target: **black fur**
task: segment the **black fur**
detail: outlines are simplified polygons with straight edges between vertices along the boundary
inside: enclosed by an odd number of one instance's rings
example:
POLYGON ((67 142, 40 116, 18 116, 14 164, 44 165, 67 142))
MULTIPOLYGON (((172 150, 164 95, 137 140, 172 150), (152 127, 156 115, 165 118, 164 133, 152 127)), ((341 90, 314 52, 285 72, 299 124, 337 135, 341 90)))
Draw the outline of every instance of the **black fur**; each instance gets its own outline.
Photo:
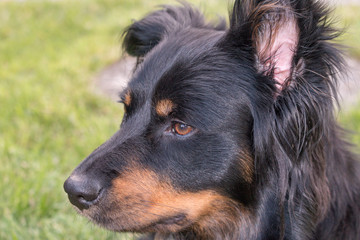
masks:
POLYGON ((117 231, 151 232, 142 239, 318 239, 360 239, 360 167, 355 155, 348 150, 352 147, 344 140, 344 131, 336 123, 334 112, 337 96, 337 74, 344 69, 342 56, 331 40, 338 36, 338 32, 331 27, 326 6, 317 1, 307 0, 246 0, 242 1, 236 0, 230 19, 230 28, 222 21, 217 24, 207 23, 199 12, 186 3, 179 6, 165 6, 131 25, 125 33, 124 47, 127 52, 140 59, 125 94, 129 91, 129 103, 120 129, 112 138, 97 149, 74 170, 72 176, 81 176, 82 199, 95 185, 99 196, 94 200, 79 203, 71 189, 74 184, 70 178, 65 184, 70 200, 81 209, 83 214, 104 227, 117 231), (127 202, 115 198, 113 192, 120 191, 114 183, 115 179, 124 179, 135 164, 139 169, 155 173, 160 182, 167 182, 180 195, 210 191, 226 198, 225 207, 217 209, 216 201, 210 207, 214 216, 202 215, 190 220, 186 211, 177 210, 177 218, 158 220, 144 227, 138 222, 149 217, 145 209, 153 203, 138 196, 126 196, 127 202), (280 88, 275 80, 276 61, 265 68, 259 67, 261 59, 257 44, 266 34, 268 27, 274 31, 282 27, 282 18, 295 20, 298 27, 298 39, 291 64, 291 73, 280 88), (163 99, 170 99, 174 107, 167 117, 157 113, 157 104, 163 99), (174 123, 183 122, 194 129, 191 133, 184 136, 174 133, 174 123), (129 215, 115 215, 122 211, 133 213, 129 215), (226 215, 223 220, 216 218, 220 213, 226 215), (177 230, 170 228, 174 222, 177 230))

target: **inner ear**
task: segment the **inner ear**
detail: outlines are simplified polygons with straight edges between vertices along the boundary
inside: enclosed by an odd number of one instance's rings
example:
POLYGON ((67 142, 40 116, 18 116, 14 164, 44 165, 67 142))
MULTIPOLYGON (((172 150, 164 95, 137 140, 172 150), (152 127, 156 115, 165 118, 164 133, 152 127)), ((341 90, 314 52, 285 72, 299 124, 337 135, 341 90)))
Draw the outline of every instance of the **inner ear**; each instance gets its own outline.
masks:
POLYGON ((250 17, 250 21, 252 24, 252 40, 255 51, 257 61, 256 66, 259 72, 274 79, 276 82, 278 89, 281 90, 288 85, 294 74, 294 58, 297 48, 299 40, 299 29, 295 14, 291 9, 291 7, 286 5, 276 5, 280 2, 276 4, 265 4, 257 6, 252 13, 250 17))

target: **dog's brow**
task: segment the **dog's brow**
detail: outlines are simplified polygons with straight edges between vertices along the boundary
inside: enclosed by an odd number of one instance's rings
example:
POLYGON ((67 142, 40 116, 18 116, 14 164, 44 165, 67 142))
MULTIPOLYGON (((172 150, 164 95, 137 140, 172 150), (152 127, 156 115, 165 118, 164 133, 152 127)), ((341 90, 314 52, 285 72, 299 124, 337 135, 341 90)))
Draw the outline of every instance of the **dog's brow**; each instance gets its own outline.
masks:
POLYGON ((131 94, 130 90, 128 90, 125 95, 124 98, 124 104, 128 106, 131 104, 131 99, 132 101, 131 94))
POLYGON ((156 108, 156 113, 160 116, 165 117, 169 115, 174 109, 176 106, 173 102, 172 100, 168 99, 164 99, 157 102, 156 105, 155 110, 156 108))
POLYGON ((120 93, 120 99, 122 100, 119 100, 127 106, 130 106, 132 100, 132 96, 131 91, 130 89, 128 89, 124 90, 124 91, 120 93))

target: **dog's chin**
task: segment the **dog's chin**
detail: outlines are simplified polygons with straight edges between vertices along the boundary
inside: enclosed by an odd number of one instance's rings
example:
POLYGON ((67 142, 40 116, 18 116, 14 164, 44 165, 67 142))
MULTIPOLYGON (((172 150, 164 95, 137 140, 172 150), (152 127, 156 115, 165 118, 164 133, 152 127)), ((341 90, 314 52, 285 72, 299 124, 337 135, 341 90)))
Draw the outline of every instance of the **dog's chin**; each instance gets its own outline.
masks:
POLYGON ((154 232, 169 233, 173 233, 178 232, 184 229, 190 225, 190 222, 186 219, 184 215, 178 215, 169 217, 154 221, 147 224, 136 224, 123 223, 120 221, 114 221, 108 222, 104 224, 104 222, 95 222, 100 226, 109 230, 117 232, 130 232, 145 233, 154 232))
POLYGON ((130 219, 128 213, 123 214, 119 213, 115 215, 113 214, 109 215, 105 213, 96 211, 96 207, 79 211, 81 210, 76 210, 79 214, 87 218, 92 222, 99 226, 111 231, 118 232, 128 232, 147 233, 151 232, 172 233, 178 232, 189 227, 192 223, 192 221, 188 219, 184 213, 180 213, 169 216, 156 216, 156 219, 150 219, 147 221, 142 220, 150 217, 148 216, 135 216, 135 213, 130 219))
POLYGON ((189 226, 191 222, 188 220, 184 214, 180 214, 169 217, 165 217, 148 224, 141 226, 135 226, 135 228, 122 230, 120 231, 133 231, 142 233, 153 232, 171 233, 178 232, 185 228, 189 226))

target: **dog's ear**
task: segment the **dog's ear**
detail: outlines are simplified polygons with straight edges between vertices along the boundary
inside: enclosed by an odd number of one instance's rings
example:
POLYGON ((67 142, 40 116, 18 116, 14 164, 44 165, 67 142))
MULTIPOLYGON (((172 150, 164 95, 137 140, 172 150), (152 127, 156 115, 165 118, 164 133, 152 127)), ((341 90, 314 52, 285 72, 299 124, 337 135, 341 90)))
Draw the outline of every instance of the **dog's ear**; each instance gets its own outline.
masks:
POLYGON ((167 35, 177 32, 183 28, 202 28, 220 30, 226 30, 226 22, 222 19, 216 24, 206 23, 203 15, 197 10, 187 3, 183 2, 181 6, 164 6, 159 10, 151 13, 139 21, 136 21, 128 27, 124 34, 125 35, 124 39, 123 46, 127 53, 133 56, 139 57, 143 57, 167 35))
POLYGON ((268 76, 274 80, 279 90, 288 84, 290 79, 295 75, 296 69, 294 58, 299 40, 299 29, 296 15, 292 9, 291 0, 280 0, 276 1, 262 0, 237 0, 234 5, 233 12, 230 18, 230 32, 241 41, 250 46, 254 53, 256 61, 255 65, 259 73, 268 76))
MULTIPOLYGON (((254 118, 253 127, 253 142, 257 172, 266 174, 265 169, 275 169, 277 185, 281 199, 280 204, 288 214, 292 234, 291 239, 308 239, 315 231, 314 227, 322 220, 329 208, 331 199, 326 173, 327 159, 331 153, 325 152, 326 145, 332 142, 333 135, 325 133, 337 124, 333 122, 332 94, 335 90, 333 77, 342 64, 342 59, 339 52, 328 42, 339 34, 331 27, 328 17, 328 9, 320 1, 306 0, 236 0, 230 22, 230 30, 226 40, 230 42, 232 51, 239 49, 251 59, 258 72, 266 76, 261 80, 269 79, 276 80, 278 87, 278 93, 282 90, 282 95, 274 99, 274 95, 268 96, 268 88, 259 91, 251 102, 253 107, 252 113, 254 118), (287 92, 284 88, 290 83, 294 86, 293 90, 287 92)), ((257 87, 269 87, 268 81, 256 81, 252 83, 257 87)), ((284 227, 281 234, 285 234, 284 227)))

